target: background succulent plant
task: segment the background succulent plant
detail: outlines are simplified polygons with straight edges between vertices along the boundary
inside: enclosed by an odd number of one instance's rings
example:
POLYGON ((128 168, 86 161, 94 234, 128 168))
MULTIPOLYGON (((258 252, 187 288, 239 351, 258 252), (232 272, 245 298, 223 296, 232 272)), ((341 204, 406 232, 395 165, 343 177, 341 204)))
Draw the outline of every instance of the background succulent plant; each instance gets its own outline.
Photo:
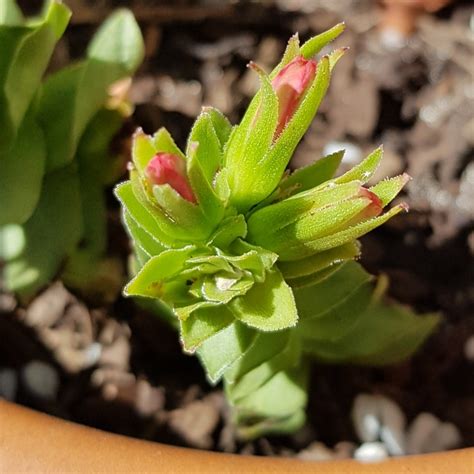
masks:
POLYGON ((110 16, 98 31, 89 45, 84 60, 43 77, 56 44, 65 30, 70 17, 70 10, 58 0, 47 1, 39 18, 25 19, 14 0, 5 0, 0 9, 0 41, 2 50, 0 69, 0 259, 4 261, 3 276, 7 288, 28 298, 56 275, 61 265, 65 264, 65 277, 73 286, 107 292, 110 285, 111 262, 103 260, 106 243, 106 218, 103 191, 113 172, 114 159, 109 150, 110 141, 120 128, 129 111, 119 93, 111 102, 112 84, 133 74, 144 56, 141 32, 130 11, 119 10, 110 16))

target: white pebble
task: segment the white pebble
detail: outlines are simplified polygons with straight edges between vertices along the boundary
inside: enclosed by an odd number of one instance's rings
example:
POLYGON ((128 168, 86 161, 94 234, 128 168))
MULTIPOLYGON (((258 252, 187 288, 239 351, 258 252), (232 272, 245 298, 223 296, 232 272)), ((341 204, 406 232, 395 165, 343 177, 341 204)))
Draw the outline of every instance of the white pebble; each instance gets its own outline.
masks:
POLYGON ((406 417, 398 405, 392 400, 382 396, 377 397, 380 420, 382 425, 380 432, 380 438, 387 448, 389 453, 396 456, 405 454, 405 433, 406 417))
POLYGON ((368 443, 363 443, 354 453, 354 458, 360 461, 365 462, 376 462, 384 460, 388 457, 388 453, 384 444, 379 442, 372 442, 368 443))
POLYGON ((355 398, 352 411, 352 417, 356 433, 360 440, 366 442, 376 441, 378 438, 381 426, 378 414, 378 404, 375 396, 364 394, 360 394, 355 398))
POLYGON ((94 342, 87 347, 84 352, 85 358, 85 363, 84 368, 87 368, 92 366, 96 364, 99 360, 102 353, 102 346, 100 343, 94 342))
POLYGON ((18 383, 17 378, 15 371, 11 369, 7 368, 0 370, 0 396, 10 401, 14 401, 16 395, 18 383))
POLYGON ((437 430, 441 423, 437 417, 430 413, 420 413, 413 421, 409 427, 407 432, 406 445, 408 454, 419 454, 425 452, 426 446, 430 438, 435 432, 437 430))
POLYGON ((59 377, 55 369, 50 365, 44 362, 37 360, 33 360, 26 365, 22 370, 22 378, 26 386, 31 392, 32 394, 45 399, 53 399, 56 397, 59 386, 59 377))
POLYGON ((464 348, 464 352, 465 356, 470 362, 474 362, 474 335, 473 335, 469 337, 465 343, 464 348))
POLYGON ((362 159, 362 153, 361 149, 357 146, 349 142, 345 142, 331 141, 324 147, 323 154, 325 156, 336 152, 341 150, 345 150, 342 162, 349 165, 354 165, 359 163, 362 159))

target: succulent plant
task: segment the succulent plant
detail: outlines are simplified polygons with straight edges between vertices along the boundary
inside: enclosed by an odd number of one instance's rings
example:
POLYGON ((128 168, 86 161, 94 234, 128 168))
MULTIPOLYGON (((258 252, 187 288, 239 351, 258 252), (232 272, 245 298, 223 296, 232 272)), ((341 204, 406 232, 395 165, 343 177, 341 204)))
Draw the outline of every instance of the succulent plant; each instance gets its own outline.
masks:
POLYGON ((233 126, 218 110, 205 106, 190 132, 185 152, 180 150, 164 127, 151 137, 138 130, 134 136, 130 180, 117 186, 116 194, 123 206, 123 219, 133 242, 136 274, 123 290, 126 296, 145 297, 156 301, 162 314, 177 327, 184 352, 198 356, 211 383, 223 381, 240 437, 251 438, 265 433, 294 431, 304 423, 310 360, 314 358, 333 363, 345 362, 378 365, 396 362, 410 355, 432 331, 438 319, 437 315, 416 316, 407 308, 383 301, 387 278, 380 278, 377 283, 356 261, 361 250, 357 239, 407 208, 403 203, 383 212, 409 179, 406 174, 366 187, 382 157, 382 148, 378 148, 361 163, 339 177, 334 176, 343 156, 343 151, 325 157, 290 174, 285 171, 292 154, 313 119, 327 89, 333 68, 346 50, 339 49, 316 60, 315 55, 344 30, 344 24, 340 24, 300 45, 297 35, 291 38, 281 61, 269 75, 251 62, 250 67, 259 75, 261 86, 238 126, 233 126))
POLYGON ((70 17, 70 10, 58 0, 45 1, 43 12, 36 18, 24 18, 14 0, 2 0, 0 13, 0 264, 3 260, 2 277, 7 288, 27 298, 57 275, 61 267, 66 269, 65 277, 75 286, 97 290, 99 286, 110 284, 107 275, 111 262, 103 259, 106 242, 106 222, 104 188, 113 163, 109 147, 112 138, 122 126, 127 111, 120 100, 111 103, 111 86, 135 72, 143 57, 143 42, 140 31, 131 12, 122 9, 112 14, 99 29, 88 47, 85 59, 43 77, 56 44, 64 32, 70 17))

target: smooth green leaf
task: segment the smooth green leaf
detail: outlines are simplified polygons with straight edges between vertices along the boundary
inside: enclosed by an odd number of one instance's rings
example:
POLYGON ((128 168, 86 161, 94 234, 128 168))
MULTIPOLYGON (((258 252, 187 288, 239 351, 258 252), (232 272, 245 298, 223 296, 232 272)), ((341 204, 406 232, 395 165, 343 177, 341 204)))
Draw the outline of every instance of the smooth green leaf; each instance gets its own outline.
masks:
POLYGON ((22 224, 32 215, 40 197, 42 185, 46 156, 44 137, 34 118, 33 110, 29 110, 18 132, 16 139, 10 149, 2 154, 0 161, 0 226, 10 223, 22 224))
POLYGON ((5 269, 5 280, 8 288, 26 298, 31 296, 55 276, 65 258, 78 244, 82 234, 81 209, 78 178, 75 167, 68 167, 50 174, 45 178, 42 194, 34 213, 22 227, 25 243, 23 252, 15 258, 7 262, 5 269))
POLYGON ((371 283, 365 283, 348 292, 334 307, 325 310, 317 316, 302 320, 297 329, 300 335, 303 340, 310 339, 316 343, 319 341, 336 341, 342 338, 355 327, 363 313, 370 303, 373 287, 371 283))
POLYGON ((347 262, 340 267, 330 278, 326 279, 311 287, 295 289, 294 293, 299 315, 301 321, 311 318, 315 318, 327 311, 333 310, 340 303, 353 291, 365 284, 371 281, 373 277, 369 274, 356 262, 347 262))
POLYGON ((342 339, 332 343, 328 341, 305 341, 305 350, 317 358, 330 362, 375 365, 375 366, 391 364, 399 362, 411 355, 426 339, 433 331, 439 323, 439 316, 433 314, 418 316, 408 309, 400 305, 381 303, 371 304, 360 317, 355 328, 342 339))
POLYGON ((0 5, 0 27, 6 25, 22 25, 24 19, 21 10, 17 5, 15 0, 4 0, 0 5))
POLYGON ((258 332, 256 336, 248 346, 244 350, 239 358, 226 370, 224 375, 226 383, 233 384, 242 376, 262 364, 271 359, 283 350, 288 344, 289 339, 292 333, 292 329, 273 332, 258 332))
POLYGON ((52 2, 46 16, 34 25, 28 26, 15 26, 4 23, 18 20, 18 15, 10 3, 3 6, 4 24, 0 26, 0 43, 1 47, 0 64, 0 124, 0 150, 8 149, 37 91, 56 43, 62 34, 69 20, 70 12, 67 7, 57 2, 52 2))
POLYGON ((134 72, 142 62, 144 55, 144 45, 140 29, 131 11, 123 8, 117 10, 107 18, 94 36, 87 50, 87 56, 107 63, 121 64, 129 75, 134 72))
POLYGON ((303 367, 297 367, 289 370, 278 372, 265 384, 259 389, 250 395, 240 400, 237 409, 240 417, 245 416, 250 417, 256 414, 270 418, 284 418, 290 416, 299 409, 305 406, 307 401, 307 394, 306 390, 308 375, 303 367))
POLYGON ((243 398, 251 395, 271 379, 277 372, 297 366, 300 362, 301 356, 301 341, 299 337, 292 332, 287 340, 287 344, 283 347, 281 351, 261 364, 245 373, 235 384, 229 386, 230 402, 236 403, 243 398))

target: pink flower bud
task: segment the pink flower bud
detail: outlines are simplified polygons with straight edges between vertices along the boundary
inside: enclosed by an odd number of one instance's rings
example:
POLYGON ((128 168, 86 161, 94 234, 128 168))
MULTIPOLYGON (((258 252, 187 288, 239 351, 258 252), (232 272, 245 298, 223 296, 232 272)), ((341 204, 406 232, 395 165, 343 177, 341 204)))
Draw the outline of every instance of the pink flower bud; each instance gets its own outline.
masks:
POLYGON ((145 170, 145 174, 151 184, 156 185, 168 184, 185 199, 193 203, 196 203, 196 199, 188 181, 186 175, 184 161, 178 156, 168 153, 157 153, 150 161, 147 165, 145 170))
POLYGON ((366 208, 357 216, 356 220, 359 222, 375 217, 381 214, 383 210, 383 204, 379 197, 374 193, 367 189, 362 186, 359 191, 359 197, 364 197, 369 199, 370 201, 366 208))
POLYGON ((317 64, 315 60, 307 60, 302 56, 298 56, 285 66, 272 81, 272 85, 277 95, 279 102, 279 115, 277 127, 275 133, 276 139, 291 119, 299 105, 306 91, 314 79, 316 72, 317 64))

